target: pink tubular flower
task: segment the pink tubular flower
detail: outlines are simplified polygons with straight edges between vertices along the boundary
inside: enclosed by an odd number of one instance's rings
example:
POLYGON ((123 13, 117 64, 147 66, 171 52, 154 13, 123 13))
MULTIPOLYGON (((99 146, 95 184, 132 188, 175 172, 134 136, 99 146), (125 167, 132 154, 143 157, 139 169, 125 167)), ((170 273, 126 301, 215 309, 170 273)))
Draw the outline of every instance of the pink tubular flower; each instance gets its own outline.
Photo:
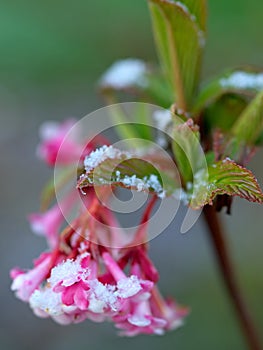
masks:
POLYGON ((11 290, 15 291, 18 298, 24 301, 28 301, 31 295, 34 291, 46 277, 48 275, 50 268, 51 254, 43 254, 35 263, 35 267, 31 270, 27 271, 27 272, 16 268, 12 270, 10 274, 13 279, 13 282, 11 286, 11 290))
POLYGON ((134 336, 140 334, 153 334, 160 335, 164 334, 164 330, 166 325, 166 321, 164 319, 155 317, 152 314, 149 301, 147 300, 143 300, 137 303, 131 303, 130 307, 130 311, 128 315, 124 318, 119 320, 116 317, 116 327, 122 330, 119 335, 134 336))
POLYGON ((56 205, 44 213, 33 213, 28 216, 28 219, 30 223, 32 231, 35 233, 46 237, 50 247, 54 248, 57 245, 59 237, 59 230, 64 218, 58 205, 56 205))
POLYGON ((34 291, 29 300, 30 306, 39 317, 52 317, 57 322, 61 324, 66 324, 80 322, 86 318, 86 310, 88 305, 88 301, 85 293, 88 288, 86 281, 90 273, 87 266, 90 259, 88 252, 78 256, 77 260, 68 259, 61 262, 52 268, 50 275, 45 284, 38 289, 34 291))
POLYGON ((60 206, 56 204, 44 213, 31 213, 28 217, 31 227, 32 231, 38 235, 45 236, 48 242, 50 247, 53 248, 57 246, 59 240, 59 236, 60 228, 64 220, 64 214, 67 213, 74 203, 74 194, 70 194, 69 196, 60 202, 60 206))
POLYGON ((83 149, 81 145, 70 135, 72 137, 66 136, 75 123, 75 120, 71 119, 60 124, 56 122, 46 122, 41 126, 40 130, 40 134, 41 142, 37 149, 37 153, 40 158, 45 161, 48 165, 53 166, 55 165, 56 161, 58 161, 60 165, 67 164, 79 160, 83 149), (60 151, 58 160, 57 157, 59 150, 60 151), (60 150, 62 144, 63 142, 63 149, 60 150))
MULTIPOLYGON (((174 303, 170 305, 163 300, 156 286, 152 283, 152 288, 148 288, 148 293, 140 293, 136 298, 131 298, 125 306, 126 308, 126 312, 113 318, 117 328, 121 329, 120 335, 133 336, 140 334, 152 334, 161 335, 165 333, 165 331, 175 329, 183 324, 183 319, 188 313, 187 309, 179 307, 174 303)), ((132 263, 131 271, 139 278, 145 275, 145 271, 140 267, 145 266, 146 258, 149 264, 146 273, 153 272, 155 268, 150 260, 139 246, 135 250, 139 250, 139 254, 135 251, 135 256, 137 256, 132 263), (142 255, 145 258, 141 259, 142 255)))

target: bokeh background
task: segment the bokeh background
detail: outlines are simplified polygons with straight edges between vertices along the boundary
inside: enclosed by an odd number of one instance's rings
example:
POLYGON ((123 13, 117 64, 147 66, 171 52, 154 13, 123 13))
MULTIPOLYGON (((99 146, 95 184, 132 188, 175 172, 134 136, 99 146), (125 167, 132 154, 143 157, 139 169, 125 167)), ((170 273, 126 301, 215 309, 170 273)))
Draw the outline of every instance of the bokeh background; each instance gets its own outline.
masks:
MULTIPOLYGON (((38 141, 38 126, 46 119, 60 120, 73 116, 80 118, 104 104, 96 93, 96 79, 116 58, 137 57, 150 61, 156 61, 146 0, 123 1, 119 0, 83 1, 54 0, 50 1, 14 0, 9 2, 1 0, 0 23, 0 143, 1 171, 0 184, 1 202, 0 213, 1 217, 0 256, 1 267, 0 302, 0 350, 21 350, 36 349, 40 350, 101 349, 163 349, 242 350, 246 348, 216 267, 203 222, 199 221, 187 235, 180 235, 179 230, 183 210, 178 214, 174 223, 160 236, 152 241, 152 256, 161 273, 160 287, 164 294, 175 296, 180 302, 191 306, 192 312, 188 318, 185 327, 161 337, 142 336, 130 339, 116 337, 112 325, 87 322, 66 328, 55 324, 50 320, 39 319, 33 316, 29 307, 16 299, 9 290, 10 282, 8 270, 15 265, 30 267, 32 258, 36 257, 45 247, 44 241, 31 233, 26 218, 27 213, 38 210, 40 189, 52 173, 35 158, 35 148, 38 141)), ((263 67, 263 37, 262 32, 263 4, 261 0, 218 1, 208 0, 209 6, 208 40, 203 74, 205 78, 228 66, 250 63, 263 67)), ((262 207, 236 199, 232 217, 223 216, 228 232, 229 243, 239 279, 259 328, 263 329, 262 295, 263 289, 262 267, 263 263, 262 207)), ((262 150, 249 166, 257 175, 259 182, 263 184, 262 150)))

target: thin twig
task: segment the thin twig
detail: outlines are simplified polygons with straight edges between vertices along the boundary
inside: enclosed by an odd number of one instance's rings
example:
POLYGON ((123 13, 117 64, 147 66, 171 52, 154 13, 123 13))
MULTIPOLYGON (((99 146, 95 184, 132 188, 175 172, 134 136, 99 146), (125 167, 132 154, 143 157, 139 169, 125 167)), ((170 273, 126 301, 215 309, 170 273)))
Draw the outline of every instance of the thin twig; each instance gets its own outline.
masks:
POLYGON ((247 307, 241 295, 240 290, 238 286, 226 243, 222 226, 217 213, 214 207, 208 205, 204 207, 204 214, 208 228, 209 228, 211 240, 213 244, 214 249, 222 276, 227 290, 230 298, 234 307, 242 329, 244 336, 245 336, 250 350, 263 350, 260 344, 260 340, 247 307))

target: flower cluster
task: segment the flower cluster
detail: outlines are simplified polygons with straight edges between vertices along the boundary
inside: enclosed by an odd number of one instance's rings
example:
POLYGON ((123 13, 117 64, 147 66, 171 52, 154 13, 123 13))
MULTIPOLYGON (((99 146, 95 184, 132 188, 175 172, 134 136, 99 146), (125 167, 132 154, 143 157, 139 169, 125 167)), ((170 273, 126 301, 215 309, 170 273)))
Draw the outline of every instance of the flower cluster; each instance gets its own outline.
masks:
POLYGON ((111 253, 104 248, 92 246, 89 242, 82 242, 75 258, 68 258, 61 252, 45 253, 36 261, 33 269, 27 272, 15 269, 10 273, 14 279, 12 288, 20 299, 28 302, 36 315, 40 317, 50 317, 60 324, 78 323, 88 318, 96 322, 107 320, 113 321, 118 329, 122 330, 123 335, 133 336, 141 333, 150 334, 163 334, 165 330, 175 329, 182 324, 182 318, 187 314, 187 310, 163 299, 158 291, 156 284, 157 276, 156 270, 148 258, 145 250, 140 247, 133 248, 127 251, 119 258, 113 257, 111 253), (122 269, 129 267, 129 273, 125 274, 122 269), (93 254, 96 250, 96 258, 93 254))
MULTIPOLYGON (((188 310, 171 301, 165 300, 161 295, 157 287, 158 273, 148 255, 146 243, 141 243, 142 231, 141 227, 131 242, 126 239, 125 235, 119 227, 113 213, 98 200, 92 188, 87 194, 85 202, 85 208, 74 221, 59 234, 63 219, 61 209, 56 205, 42 214, 32 214, 29 218, 34 231, 45 236, 51 249, 43 254, 34 262, 34 267, 30 270, 26 271, 16 268, 11 271, 11 277, 13 281, 11 288, 19 299, 29 303, 35 314, 40 317, 50 317, 57 322, 64 325, 72 323, 77 323, 87 319, 97 322, 108 320, 114 323, 122 335, 133 336, 139 334, 162 334, 167 330, 175 329, 182 324, 188 310)), ((39 149, 45 149, 45 157, 49 165, 54 153, 54 148, 41 144, 39 149)), ((74 196, 69 195, 62 205, 69 210, 74 204, 74 196)), ((148 215, 151 203, 143 217, 146 224, 142 226, 146 235, 148 215)), ((59 138, 51 132, 53 138, 58 140, 66 129, 64 123, 59 131, 59 138)), ((65 161, 70 161, 73 156, 72 152, 65 161)), ((44 142, 50 143, 50 138, 44 142)), ((60 145, 56 144, 57 150, 60 145)))

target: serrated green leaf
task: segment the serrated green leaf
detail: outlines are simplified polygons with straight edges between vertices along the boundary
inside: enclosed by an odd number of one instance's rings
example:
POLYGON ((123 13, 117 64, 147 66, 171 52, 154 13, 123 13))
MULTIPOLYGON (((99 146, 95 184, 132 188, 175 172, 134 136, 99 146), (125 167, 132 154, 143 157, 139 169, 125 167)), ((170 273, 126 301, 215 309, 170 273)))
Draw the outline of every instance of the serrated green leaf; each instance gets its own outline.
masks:
POLYGON ((205 156, 202 150, 200 143, 200 137, 198 127, 194 125, 192 120, 190 118, 187 122, 175 125, 173 130, 172 137, 172 147, 176 163, 180 172, 183 181, 185 185, 189 182, 193 182, 193 174, 203 167, 206 162, 205 156))
POLYGON ((148 0, 152 18, 155 39, 161 63, 164 71, 173 88, 175 96, 175 101, 178 107, 184 110, 190 109, 198 81, 199 76, 201 55, 204 44, 204 34, 203 29, 206 15, 202 11, 202 7, 205 3, 200 1, 200 6, 194 5, 194 1, 188 1, 189 8, 183 3, 166 0, 148 0), (190 13, 191 9, 195 13, 190 13))
POLYGON ((163 157, 156 154, 151 154, 138 157, 138 156, 110 147, 110 148, 99 149, 89 156, 86 161, 86 172, 79 179, 77 187, 82 190, 86 187, 93 186, 106 186, 110 185, 117 186, 139 191, 148 191, 153 193, 162 198, 170 195, 179 187, 177 171, 172 162, 167 160, 163 157), (87 166, 87 164, 94 164, 93 159, 95 154, 101 154, 101 159, 93 166, 87 166))
POLYGON ((233 124, 232 133, 236 139, 240 143, 244 143, 250 145, 254 145, 263 131, 263 90, 257 94, 257 95, 250 103, 242 113, 234 125, 233 124))
POLYGON ((194 190, 193 189, 194 196, 192 196, 190 206, 195 209, 200 208, 207 204, 211 204, 217 195, 222 195, 226 194, 230 196, 238 196, 249 201, 261 203, 263 202, 263 194, 256 179, 251 171, 237 164, 233 161, 229 159, 225 159, 225 160, 217 162, 211 166, 208 167, 208 179, 204 178, 205 173, 201 171, 195 175, 195 179, 194 190))
POLYGON ((217 100, 222 96, 226 94, 235 94, 244 96, 253 97, 255 94, 263 89, 263 73, 255 69, 251 68, 241 68, 239 69, 235 69, 229 70, 221 74, 214 78, 204 85, 196 99, 194 104, 193 111, 196 114, 200 113, 202 110, 217 100))

